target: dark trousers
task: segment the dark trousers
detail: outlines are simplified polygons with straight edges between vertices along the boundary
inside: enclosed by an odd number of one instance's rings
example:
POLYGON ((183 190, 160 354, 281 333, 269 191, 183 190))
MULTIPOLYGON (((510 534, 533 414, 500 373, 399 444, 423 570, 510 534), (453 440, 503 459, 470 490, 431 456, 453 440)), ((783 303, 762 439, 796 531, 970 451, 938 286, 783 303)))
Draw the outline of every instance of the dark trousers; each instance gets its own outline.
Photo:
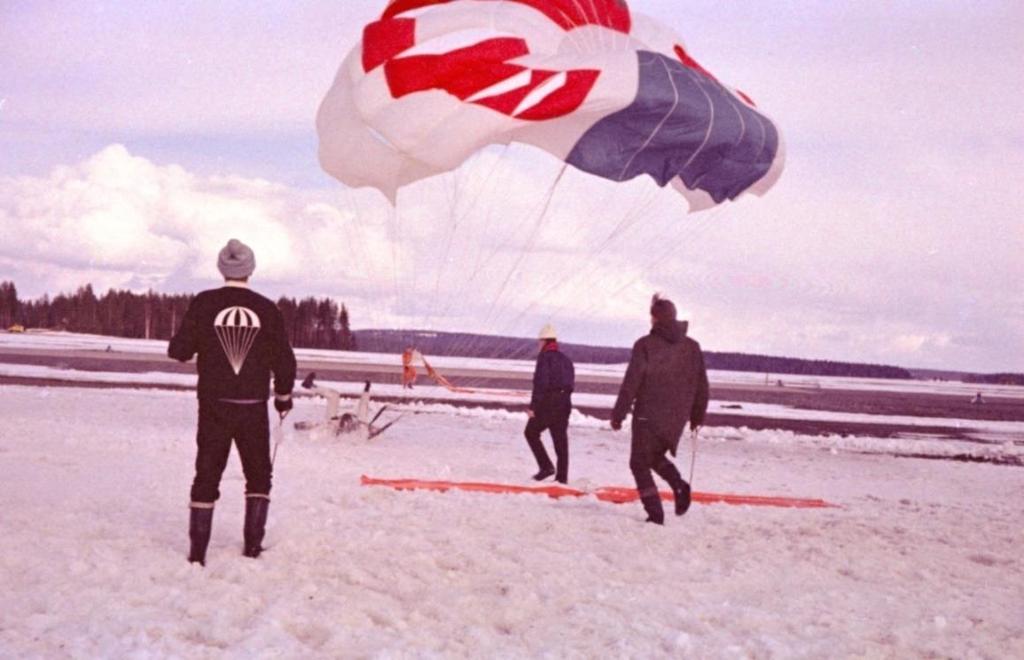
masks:
POLYGON ((652 471, 663 479, 675 490, 679 490, 684 482, 678 470, 668 457, 669 445, 666 439, 658 436, 645 420, 633 420, 631 446, 629 465, 637 485, 640 498, 658 496, 658 490, 653 477, 652 471))
POLYGON ((213 503, 219 499, 219 484, 228 459, 233 439, 237 447, 246 481, 246 495, 270 495, 272 471, 270 452, 270 437, 267 407, 265 403, 253 404, 241 404, 218 401, 200 401, 199 406, 195 476, 191 491, 192 503, 213 503))
POLYGON ((571 412, 571 400, 568 394, 557 394, 546 399, 526 425, 524 435, 533 454, 540 470, 556 469, 556 479, 561 482, 567 482, 569 465, 568 432, 569 419, 571 412), (553 466, 541 440, 541 434, 546 430, 551 432, 557 464, 557 468, 553 466))

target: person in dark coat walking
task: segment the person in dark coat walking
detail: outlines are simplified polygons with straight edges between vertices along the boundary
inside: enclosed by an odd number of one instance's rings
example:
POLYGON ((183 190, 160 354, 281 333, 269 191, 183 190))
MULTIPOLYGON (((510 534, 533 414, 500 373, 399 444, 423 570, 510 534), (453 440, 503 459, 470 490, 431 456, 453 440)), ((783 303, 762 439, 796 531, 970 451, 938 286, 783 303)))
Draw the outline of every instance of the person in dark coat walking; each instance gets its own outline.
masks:
POLYGON ((189 534, 191 543, 189 561, 204 565, 211 532, 214 506, 220 495, 219 484, 229 456, 232 440, 237 445, 246 481, 246 506, 244 528, 244 556, 256 558, 261 554, 270 497, 272 471, 267 403, 269 397, 271 373, 274 379, 274 405, 282 420, 292 408, 292 393, 296 372, 296 361, 286 333, 282 314, 273 302, 249 289, 247 282, 256 265, 252 249, 233 238, 219 253, 218 267, 225 279, 224 287, 202 292, 194 298, 168 348, 168 357, 185 363, 198 354, 198 413, 197 454, 191 494, 189 534))
POLYGON ((559 350, 556 333, 552 325, 546 325, 539 334, 539 352, 534 373, 532 394, 527 423, 524 434, 538 465, 539 471, 533 476, 534 480, 541 481, 555 475, 557 481, 563 484, 567 483, 569 466, 568 427, 572 404, 571 397, 574 386, 574 367, 571 359, 559 350), (547 429, 551 432, 558 467, 553 466, 541 440, 541 433, 547 429))
POLYGON ((619 430, 627 414, 632 410, 632 438, 629 464, 650 523, 664 524, 664 513, 652 470, 672 487, 675 497, 675 513, 683 516, 690 504, 690 487, 666 454, 675 456, 681 436, 688 421, 694 431, 703 424, 709 400, 709 386, 702 352, 699 344, 687 336, 687 322, 678 322, 675 304, 655 294, 650 309, 652 328, 650 334, 636 341, 632 350, 630 361, 613 410, 611 422, 612 429, 619 430))

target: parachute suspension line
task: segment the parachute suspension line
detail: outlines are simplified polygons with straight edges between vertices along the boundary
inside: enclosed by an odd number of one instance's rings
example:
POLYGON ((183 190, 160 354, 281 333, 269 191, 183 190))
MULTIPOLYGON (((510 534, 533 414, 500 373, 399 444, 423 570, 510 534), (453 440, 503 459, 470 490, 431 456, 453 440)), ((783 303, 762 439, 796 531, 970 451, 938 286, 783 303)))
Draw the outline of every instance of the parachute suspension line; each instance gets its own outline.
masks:
POLYGON ((396 203, 390 207, 390 217, 387 224, 388 228, 394 287, 394 317, 400 316, 405 311, 405 287, 400 266, 398 255, 399 242, 402 235, 400 227, 401 215, 396 198, 396 203))
MULTIPOLYGON (((399 238, 397 227, 400 219, 398 213, 398 199, 393 205, 389 202, 388 217, 385 222, 388 246, 391 254, 391 271, 393 303, 391 307, 396 318, 403 308, 402 302, 403 296, 398 263, 397 246, 399 238)), ((377 329, 384 329, 389 325, 386 321, 386 313, 381 305, 373 305, 370 301, 366 301, 370 307, 381 311, 375 311, 377 329)), ((356 197, 353 195, 357 211, 361 217, 362 211, 356 197)), ((406 394, 403 388, 403 399, 406 394)))
MULTIPOLYGON (((655 199, 657 189, 653 189, 646 195, 646 203, 635 205, 631 211, 627 212, 603 242, 597 251, 591 255, 588 266, 582 273, 570 273, 551 286, 540 296, 516 316, 509 321, 509 328, 520 326, 527 315, 552 296, 578 277, 590 291, 599 293, 602 289, 599 281, 595 281, 592 274, 602 270, 603 266, 597 258, 612 244, 612 240, 622 230, 634 224, 655 199)), ((658 232, 649 225, 644 225, 646 232, 642 244, 648 244, 646 234, 651 234, 652 239, 658 232)), ((552 319, 558 317, 569 303, 564 304, 549 315, 552 319)), ((515 357, 526 357, 533 351, 528 346, 515 357)), ((595 305, 603 304, 603 299, 592 297, 595 305)), ((605 273, 602 279, 607 279, 609 274, 605 273)))
MULTIPOLYGON (((568 168, 568 163, 563 163, 543 199, 540 211, 536 216, 524 249, 519 251, 514 264, 505 277, 498 289, 485 316, 481 327, 488 331, 498 304, 504 296, 513 277, 518 271, 527 255, 532 252, 557 189, 563 178, 568 168)), ((491 256, 491 261, 502 250, 508 246, 507 242, 498 247, 491 256)), ((474 339, 470 344, 470 348, 476 351, 479 347, 480 339, 474 339)))
MULTIPOLYGON (((651 271, 658 269, 670 256, 684 254, 686 245, 692 245, 697 243, 696 238, 706 233, 707 229, 714 225, 715 217, 720 209, 717 208, 696 221, 697 228, 685 231, 680 238, 691 239, 687 242, 672 240, 668 241, 669 247, 649 262, 651 271)), ((606 283, 615 287, 608 297, 614 299, 620 296, 637 282, 636 278, 628 277, 622 285, 617 283, 623 280, 618 275, 613 273, 613 277, 604 279, 606 283)), ((588 318, 592 316, 597 308, 604 303, 607 298, 595 300, 588 308, 584 309, 584 315, 588 318)))
MULTIPOLYGON (((618 283, 622 282, 621 273, 613 270, 605 274, 596 281, 589 277, 583 280, 589 289, 598 293, 609 288, 609 285, 616 287, 610 295, 604 296, 598 295, 592 296, 590 304, 575 313, 574 318, 587 320, 594 317, 597 309, 606 304, 609 298, 615 299, 636 283, 637 279, 629 275, 623 284, 618 283)), ((697 227, 684 232, 683 236, 689 239, 688 244, 697 244, 696 236, 705 234, 715 223, 717 216, 723 211, 722 207, 717 207, 709 212, 705 213, 696 221, 697 227)), ((687 244, 673 240, 668 242, 669 248, 661 252, 652 262, 652 270, 661 265, 668 257, 679 253, 681 247, 687 244)), ((554 310, 551 316, 556 317, 566 311, 572 301, 570 300, 554 310)), ((649 234, 661 234, 661 228, 655 225, 647 227, 649 234)), ((645 237, 644 244, 650 243, 645 237)), ((525 311, 519 317, 526 315, 525 311)), ((554 291, 549 290, 548 295, 554 291)))
POLYGON ((622 232, 633 227, 638 221, 644 217, 642 212, 647 210, 656 200, 659 190, 655 188, 649 190, 644 202, 638 207, 640 211, 635 211, 625 215, 623 220, 616 226, 602 245, 600 249, 604 250, 612 241, 620 236, 622 232))
POLYGON ((574 34, 574 29, 578 26, 572 18, 559 8, 558 12, 566 22, 573 26, 573 29, 566 31, 566 35, 578 53, 582 54, 587 52, 586 47, 581 47, 578 35, 574 34))
POLYGON ((433 272, 436 274, 433 291, 429 292, 429 283, 424 290, 418 286, 418 269, 413 269, 413 295, 418 299, 423 311, 415 329, 425 331, 434 330, 433 326, 441 280, 445 262, 449 257, 451 245, 458 224, 457 213, 457 205, 459 185, 458 170, 442 175, 445 183, 445 200, 448 211, 443 251, 434 249, 431 245, 430 253, 435 256, 433 272))
MULTIPOLYGON (((566 31, 566 35, 573 35, 576 29, 581 27, 581 25, 575 21, 573 17, 562 10, 558 8, 558 12, 566 22, 570 25, 570 29, 566 31)), ((577 48, 578 52, 583 53, 588 52, 591 45, 590 43, 585 43, 583 49, 576 45, 576 41, 574 38, 573 43, 577 48)))
MULTIPOLYGON (((537 219, 527 239, 525 248, 518 253, 518 257, 506 276, 484 319, 484 326, 489 328, 500 299, 504 296, 513 277, 519 270, 526 256, 534 252, 544 221, 547 216, 559 185, 568 169, 567 165, 562 165, 543 199, 543 203, 540 212, 536 215, 537 219)), ((469 347, 475 352, 478 346, 469 347)))
POLYGON ((600 270, 601 265, 597 258, 609 247, 622 230, 634 225, 656 198, 657 194, 656 188, 647 193, 645 203, 636 205, 628 212, 624 216, 603 241, 596 252, 592 253, 589 257, 590 262, 587 268, 582 274, 571 270, 558 281, 551 286, 540 296, 506 324, 505 330, 510 331, 516 325, 521 323, 525 317, 545 300, 563 288, 566 284, 579 277, 592 289, 593 281, 589 275, 600 270))
MULTIPOLYGON (((460 278, 458 286, 451 287, 442 316, 448 317, 456 304, 464 299, 474 281, 485 268, 485 264, 488 263, 486 252, 481 248, 472 250, 475 254, 471 269, 468 270, 468 275, 460 278)), ((485 207, 485 216, 477 216, 477 230, 488 229, 495 226, 493 219, 495 212, 499 205, 492 203, 485 207)), ((449 354, 457 353, 468 339, 464 337, 453 344, 449 350, 449 354)), ((515 232, 515 225, 511 223, 503 223, 508 225, 509 238, 515 232)), ((500 248, 500 246, 490 254, 490 259, 494 258, 500 248)), ((502 163, 500 158, 496 167, 502 163)), ((504 150, 501 157, 504 158, 504 150)), ((472 235, 471 231, 466 233, 472 235)), ((467 272, 463 267, 463 272, 467 272)))
MULTIPOLYGON (((471 276, 465 279, 455 300, 461 300, 475 278, 479 277, 482 271, 486 269, 486 265, 493 263, 499 253, 506 249, 516 235, 518 223, 505 222, 508 232, 503 240, 497 241, 494 249, 487 253, 482 248, 478 249, 471 276)), ((470 349, 475 350, 481 339, 472 337, 468 336, 462 337, 453 344, 450 351, 452 354, 465 352, 470 349)), ((489 205, 487 217, 483 224, 484 229, 494 227, 493 216, 495 210, 499 205, 493 203, 489 205)), ((559 170, 559 174, 552 185, 552 190, 549 190, 543 200, 548 201, 552 193, 566 167, 564 163, 559 170)), ((535 239, 538 227, 535 225, 530 235, 530 245, 535 239)), ((520 250, 520 255, 524 254, 520 250)))
MULTIPOLYGON (((509 148, 506 143, 496 158, 488 173, 481 183, 472 200, 468 202, 462 214, 458 215, 458 208, 459 194, 455 194, 453 213, 449 214, 452 220, 448 232, 442 259, 436 275, 431 299, 430 322, 436 322, 438 313, 442 306, 441 284, 451 261, 451 249, 459 227, 477 206, 485 191, 490 188, 492 179, 502 162, 509 148)), ((446 310, 451 307, 450 292, 443 300, 446 310)))
MULTIPOLYGON (((366 249, 363 244, 365 242, 356 236, 356 240, 350 241, 350 245, 354 245, 354 250, 358 255, 356 259, 358 265, 362 273, 369 275, 368 267, 369 263, 368 257, 366 253, 366 249)), ((345 186, 346 192, 348 199, 348 206, 352 209, 355 216, 356 223, 358 224, 361 214, 359 207, 352 188, 345 186)))
MULTIPOLYGON (((349 242, 350 245, 354 244, 357 257, 357 264, 367 284, 374 280, 374 264, 370 259, 362 237, 357 236, 355 240, 349 242)), ((381 322, 379 306, 370 304, 370 300, 365 300, 359 313, 365 315, 364 318, 369 318, 373 325, 379 327, 381 322)), ((360 220, 364 217, 354 189, 346 186, 347 195, 349 200, 349 205, 355 214, 355 225, 360 227, 360 220)))
MULTIPOLYGON (((592 0, 572 0, 579 10, 581 14, 588 22, 584 25, 579 26, 583 28, 589 27, 592 23, 589 23, 590 15, 586 8, 582 4, 583 1, 588 2, 594 14, 594 20, 603 27, 604 23, 600 19, 600 14, 594 5, 592 0)), ((595 47, 595 51, 599 51, 604 49, 604 42, 603 31, 592 30, 590 40, 595 47)))
MULTIPOLYGON (((395 237, 391 220, 387 219, 385 225, 391 257, 390 289, 396 306, 399 296, 397 258, 395 254, 395 237)), ((365 300, 363 308, 370 308, 374 324, 379 328, 387 327, 388 321, 385 305, 376 304, 371 300, 365 300)), ((365 269, 369 281, 376 279, 374 275, 378 260, 370 258, 370 254, 365 250, 361 253, 364 255, 365 269)), ((366 218, 366 212, 358 200, 358 196, 355 191, 350 189, 350 195, 356 214, 356 218, 366 218)), ((386 279, 381 282, 385 288, 389 285, 386 279)), ((387 273, 386 266, 382 273, 387 273)), ((387 296, 386 289, 382 293, 387 296)), ((357 239, 354 243, 361 243, 357 239)))
MULTIPOLYGON (((657 189, 650 189, 647 194, 642 204, 634 205, 633 209, 625 214, 622 220, 612 230, 606 238, 590 256, 590 267, 587 272, 586 280, 590 283, 589 273, 601 270, 601 265, 597 258, 602 255, 613 243, 614 239, 621 235, 622 231, 631 227, 640 219, 645 216, 646 212, 656 199, 657 189)), ((566 283, 579 276, 578 272, 571 274, 546 293, 545 297, 560 289, 562 284, 566 283)))
MULTIPOLYGON (((689 232, 690 244, 696 243, 697 239, 705 235, 714 224, 714 220, 722 212, 722 207, 717 207, 705 215, 699 222, 696 230, 689 232)), ((668 258, 680 248, 674 243, 670 243, 669 248, 659 253, 653 261, 654 267, 658 267, 668 258)), ((612 297, 620 295, 627 289, 636 283, 635 279, 628 282, 613 293, 612 297)))
MULTIPOLYGON (((601 27, 606 29, 600 31, 600 44, 602 51, 610 50, 609 43, 609 38, 610 28, 610 24, 605 22, 602 17, 593 0, 588 0, 591 8, 593 10, 598 23, 601 27)), ((610 45, 614 46, 614 39, 610 45)))
POLYGON ((527 249, 520 252, 512 269, 508 272, 497 293, 485 318, 485 322, 489 322, 499 302, 504 295, 512 278, 518 271, 527 254, 533 249, 556 192, 558 186, 562 180, 568 168, 568 164, 563 164, 549 189, 540 212, 537 216, 527 244, 527 249))
MULTIPOLYGON (((561 290, 565 284, 579 277, 589 285, 592 281, 588 274, 602 267, 595 259, 612 245, 612 240, 622 231, 632 226, 643 217, 646 211, 656 199, 658 190, 655 186, 647 189, 642 204, 633 205, 632 209, 624 214, 622 219, 618 221, 601 243, 597 250, 590 255, 590 262, 584 272, 587 276, 578 271, 573 271, 574 264, 570 262, 568 272, 564 274, 539 297, 533 301, 517 314, 511 317, 502 325, 498 335, 514 335, 518 332, 525 316, 540 305, 553 294, 561 290)), ((508 359, 521 359, 529 357, 534 350, 530 345, 526 344, 508 354, 508 359)), ((597 208, 606 209, 613 194, 613 190, 609 188, 597 208)))
MULTIPOLYGON (((695 246, 700 244, 700 239, 708 233, 715 225, 725 207, 718 206, 713 209, 704 213, 694 222, 689 224, 696 226, 685 225, 683 232, 678 236, 678 241, 674 240, 668 242, 668 247, 651 260, 652 268, 658 268, 673 254, 686 255, 688 246, 695 246)), ((637 281, 633 279, 627 282, 625 286, 618 287, 612 294, 618 296, 637 281)))
MULTIPOLYGON (((680 236, 678 242, 673 240, 668 242, 669 247, 663 251, 651 261, 651 270, 656 270, 671 256, 685 256, 688 246, 701 244, 699 240, 717 223, 717 216, 721 213, 722 207, 717 207, 704 215, 694 223, 696 227, 692 228, 688 227, 680 236)), ((618 286, 610 296, 614 298, 619 296, 636 283, 636 278, 626 280, 624 285, 618 286)))

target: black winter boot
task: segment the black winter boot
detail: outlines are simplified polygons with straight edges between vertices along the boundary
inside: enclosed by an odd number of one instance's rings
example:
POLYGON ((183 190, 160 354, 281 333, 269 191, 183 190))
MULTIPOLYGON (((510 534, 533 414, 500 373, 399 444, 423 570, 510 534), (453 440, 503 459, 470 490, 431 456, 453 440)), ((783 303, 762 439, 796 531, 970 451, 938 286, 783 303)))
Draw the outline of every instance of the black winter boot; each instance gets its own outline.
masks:
POLYGON ((664 513, 660 497, 661 496, 657 494, 642 497, 641 500, 643 506, 648 515, 646 522, 649 522, 660 525, 664 525, 664 513))
POLYGON ((677 516, 681 516, 685 514, 689 508, 691 503, 691 487, 687 481, 680 479, 681 483, 673 489, 675 500, 675 512, 677 516))
POLYGON ((555 468, 541 468, 532 478, 536 481, 543 481, 555 474, 555 468))
POLYGON ((189 535, 191 544, 188 560, 191 563, 198 563, 205 567, 206 554, 211 535, 212 525, 213 507, 208 508, 190 507, 189 535))
POLYGON ((258 558, 263 549, 261 544, 264 537, 269 505, 269 499, 265 497, 247 497, 244 527, 244 557, 258 558))
POLYGON ((671 461, 663 456, 658 463, 652 467, 658 475, 667 481, 672 488, 674 494, 675 504, 675 512, 677 516, 681 516, 687 512, 691 502, 691 492, 690 485, 684 480, 676 467, 671 461))

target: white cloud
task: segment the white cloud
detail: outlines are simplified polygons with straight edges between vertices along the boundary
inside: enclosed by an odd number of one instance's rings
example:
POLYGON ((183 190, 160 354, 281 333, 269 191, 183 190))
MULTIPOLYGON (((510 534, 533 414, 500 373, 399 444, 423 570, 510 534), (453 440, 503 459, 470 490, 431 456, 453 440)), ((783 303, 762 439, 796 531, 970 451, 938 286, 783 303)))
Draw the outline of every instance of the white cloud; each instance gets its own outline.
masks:
MULTIPOLYGON (((34 288, 47 291, 61 280, 60 273, 75 269, 95 276, 105 286, 130 286, 143 281, 168 286, 215 278, 215 254, 229 237, 240 236, 257 250, 260 275, 270 282, 302 278, 301 255, 324 231, 324 226, 343 227, 346 219, 336 211, 307 201, 286 188, 265 181, 223 177, 198 177, 177 166, 160 166, 129 153, 122 145, 112 145, 78 165, 57 168, 47 177, 14 177, 3 179, 0 189, 0 220, 7 238, 0 246, 0 257, 19 268, 39 273, 50 269, 54 276, 32 281, 34 288)), ((345 273, 327 264, 320 264, 328 272, 345 273)))
MULTIPOLYGON (((0 268, 30 294, 68 290, 90 281, 97 288, 117 287, 189 290, 217 283, 216 252, 231 236, 252 244, 257 256, 256 285, 273 295, 332 295, 350 304, 357 327, 419 327, 528 335, 543 322, 553 319, 567 336, 581 341, 627 343, 644 329, 649 295, 658 289, 674 297, 693 323, 694 334, 710 349, 994 370, 1020 367, 1011 345, 1022 342, 1020 290, 1007 290, 1016 272, 1002 261, 1021 247, 1010 217, 965 233, 942 196, 866 200, 851 190, 824 195, 782 186, 764 199, 751 199, 704 214, 685 215, 679 197, 642 181, 615 187, 569 169, 549 201, 548 192, 560 166, 530 148, 486 150, 459 171, 404 189, 394 210, 374 191, 311 192, 238 176, 200 176, 174 165, 158 165, 115 144, 76 165, 59 167, 45 177, 0 178, 0 268), (966 237, 955 251, 935 250, 949 232, 966 237), (924 203, 930 222, 916 219, 924 203), (986 255, 1006 253, 984 267, 986 255)), ((925 194, 957 175, 941 170, 935 179, 918 178, 925 194)))

